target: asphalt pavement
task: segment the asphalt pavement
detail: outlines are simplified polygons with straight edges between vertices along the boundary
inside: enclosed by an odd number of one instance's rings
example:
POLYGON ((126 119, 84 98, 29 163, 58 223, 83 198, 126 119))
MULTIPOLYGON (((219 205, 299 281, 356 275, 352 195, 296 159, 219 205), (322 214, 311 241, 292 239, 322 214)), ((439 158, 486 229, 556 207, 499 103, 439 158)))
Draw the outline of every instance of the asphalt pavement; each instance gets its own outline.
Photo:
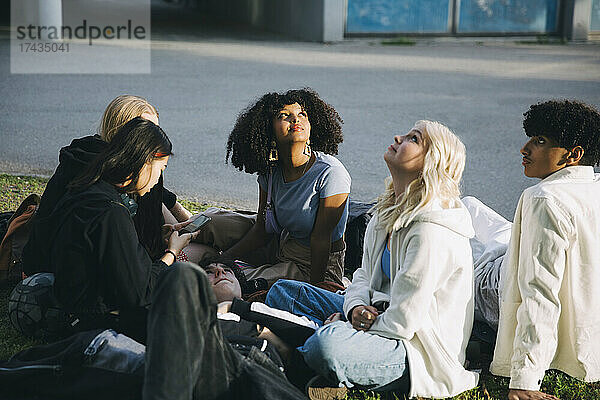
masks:
POLYGON ((225 145, 238 113, 265 92, 310 86, 336 108, 344 120, 344 140, 338 156, 352 176, 352 199, 370 201, 381 192, 387 170, 382 157, 394 134, 407 132, 419 118, 436 120, 445 124, 461 137, 467 148, 467 162, 463 184, 463 194, 476 196, 511 220, 520 192, 536 182, 523 176, 519 149, 527 139, 522 130, 522 115, 531 104, 551 98, 574 98, 600 107, 600 44, 541 45, 516 43, 518 38, 438 39, 420 38, 414 46, 383 46, 380 39, 355 39, 336 44, 306 43, 233 25, 224 26, 184 12, 167 9, 153 13, 152 74, 108 75, 57 75, 53 74, 21 75, 10 73, 8 32, 0 28, 0 172, 50 175, 58 163, 58 149, 75 138, 95 132, 108 101, 120 94, 135 94, 145 97, 159 108, 161 125, 173 141, 175 154, 165 174, 166 186, 182 196, 202 201, 252 209, 256 207, 257 195, 256 178, 225 164, 225 145))

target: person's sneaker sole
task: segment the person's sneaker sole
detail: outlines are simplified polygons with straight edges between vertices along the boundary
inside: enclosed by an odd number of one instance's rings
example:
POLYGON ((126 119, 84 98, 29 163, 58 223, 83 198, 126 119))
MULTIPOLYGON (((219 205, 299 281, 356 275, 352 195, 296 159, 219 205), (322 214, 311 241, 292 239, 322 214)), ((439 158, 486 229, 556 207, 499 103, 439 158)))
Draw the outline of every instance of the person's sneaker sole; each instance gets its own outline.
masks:
POLYGON ((332 400, 345 399, 348 389, 345 387, 309 387, 307 391, 310 400, 332 400))

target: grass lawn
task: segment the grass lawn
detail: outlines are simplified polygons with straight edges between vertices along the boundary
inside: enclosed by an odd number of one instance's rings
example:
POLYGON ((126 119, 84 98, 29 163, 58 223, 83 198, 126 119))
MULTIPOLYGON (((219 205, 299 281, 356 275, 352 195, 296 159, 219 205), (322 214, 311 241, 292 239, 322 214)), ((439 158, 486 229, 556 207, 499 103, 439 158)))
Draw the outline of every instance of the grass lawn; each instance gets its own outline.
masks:
MULTIPOLYGON (((552 371, 547 373, 542 385, 543 390, 564 400, 587 400, 600 399, 600 382, 589 384, 585 384, 569 377, 559 372, 552 371)), ((0 174, 0 212, 15 210, 23 199, 32 193, 42 194, 46 183, 46 179, 21 176, 15 176, 0 174)), ((5 360, 17 351, 33 345, 37 342, 24 338, 15 331, 10 324, 7 313, 7 302, 12 286, 5 283, 0 285, 0 360, 5 360)), ((506 399, 508 379, 493 377, 484 366, 480 381, 480 386, 453 399, 459 400, 475 400, 506 399)), ((361 391, 351 391, 347 399, 379 399, 378 395, 361 391)), ((181 203, 192 211, 198 211, 206 208, 206 205, 180 199, 181 203)))

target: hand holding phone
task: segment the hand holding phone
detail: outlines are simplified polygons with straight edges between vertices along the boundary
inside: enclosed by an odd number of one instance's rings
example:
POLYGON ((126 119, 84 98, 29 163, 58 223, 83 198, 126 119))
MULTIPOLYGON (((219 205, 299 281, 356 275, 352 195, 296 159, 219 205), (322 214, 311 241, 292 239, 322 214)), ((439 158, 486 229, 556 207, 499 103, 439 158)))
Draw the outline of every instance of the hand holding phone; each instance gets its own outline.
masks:
POLYGON ((194 220, 184 227, 178 231, 180 235, 182 234, 191 233, 195 232, 199 230, 208 223, 211 219, 211 218, 206 216, 202 214, 199 214, 194 220))

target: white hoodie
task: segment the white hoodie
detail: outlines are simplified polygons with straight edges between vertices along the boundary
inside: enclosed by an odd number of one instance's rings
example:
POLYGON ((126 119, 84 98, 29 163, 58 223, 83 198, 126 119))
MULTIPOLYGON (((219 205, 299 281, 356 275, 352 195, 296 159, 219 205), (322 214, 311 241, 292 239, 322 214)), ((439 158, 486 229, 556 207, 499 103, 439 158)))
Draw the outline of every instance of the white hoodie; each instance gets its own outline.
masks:
POLYGON ((387 235, 386 230, 378 226, 377 214, 371 221, 366 230, 362 266, 354 274, 352 283, 345 296, 344 311, 347 316, 354 306, 373 304, 380 301, 389 301, 389 308, 377 318, 368 332, 392 339, 401 339, 406 348, 411 382, 410 396, 441 398, 455 396, 478 385, 478 374, 464 369, 465 352, 473 324, 473 266, 469 240, 474 234, 469 213, 460 202, 453 209, 443 209, 439 206, 420 213, 408 227, 393 229, 390 242, 390 285, 382 285, 381 259, 387 235))

